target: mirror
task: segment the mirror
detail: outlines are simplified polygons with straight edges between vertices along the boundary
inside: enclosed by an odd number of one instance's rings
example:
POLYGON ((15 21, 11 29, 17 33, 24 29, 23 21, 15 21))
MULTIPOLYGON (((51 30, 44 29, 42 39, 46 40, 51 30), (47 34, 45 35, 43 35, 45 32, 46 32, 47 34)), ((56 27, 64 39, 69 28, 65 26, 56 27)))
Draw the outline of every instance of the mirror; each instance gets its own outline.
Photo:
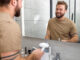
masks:
MULTIPOLYGON (((21 14, 22 15, 20 20, 17 20, 17 21, 20 25, 22 29, 22 35, 25 36, 39 38, 45 39, 44 38, 46 34, 47 25, 49 20, 52 14, 52 18, 53 17, 55 16, 55 11, 57 0, 23 0, 23 6, 21 14)), ((80 0, 63 0, 67 2, 68 6, 68 10, 65 16, 74 21, 76 25, 78 31, 79 37, 80 35, 80 28, 79 30, 80 24, 79 26, 80 20, 80 13, 79 9, 80 11, 79 3, 80 5, 80 0)))

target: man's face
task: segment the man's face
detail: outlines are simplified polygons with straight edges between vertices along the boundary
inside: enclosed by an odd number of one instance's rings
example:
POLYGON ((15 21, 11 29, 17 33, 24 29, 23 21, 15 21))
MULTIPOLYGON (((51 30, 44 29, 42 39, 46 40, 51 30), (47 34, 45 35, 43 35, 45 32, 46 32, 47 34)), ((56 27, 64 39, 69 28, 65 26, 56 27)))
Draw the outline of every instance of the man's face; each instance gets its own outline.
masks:
POLYGON ((20 13, 22 5, 22 0, 18 0, 17 3, 17 5, 15 9, 15 16, 18 17, 20 16, 20 13))
POLYGON ((65 5, 57 5, 56 8, 56 17, 59 18, 63 17, 64 16, 66 12, 65 5))

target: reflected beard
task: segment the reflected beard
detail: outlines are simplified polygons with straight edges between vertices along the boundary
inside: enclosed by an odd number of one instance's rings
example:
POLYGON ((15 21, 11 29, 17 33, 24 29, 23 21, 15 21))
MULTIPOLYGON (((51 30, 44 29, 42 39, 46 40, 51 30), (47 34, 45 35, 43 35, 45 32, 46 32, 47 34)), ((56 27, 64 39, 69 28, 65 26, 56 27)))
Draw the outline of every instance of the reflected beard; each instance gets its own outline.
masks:
POLYGON ((58 18, 58 19, 63 17, 64 15, 65 14, 61 14, 59 17, 56 13, 56 18, 58 18))

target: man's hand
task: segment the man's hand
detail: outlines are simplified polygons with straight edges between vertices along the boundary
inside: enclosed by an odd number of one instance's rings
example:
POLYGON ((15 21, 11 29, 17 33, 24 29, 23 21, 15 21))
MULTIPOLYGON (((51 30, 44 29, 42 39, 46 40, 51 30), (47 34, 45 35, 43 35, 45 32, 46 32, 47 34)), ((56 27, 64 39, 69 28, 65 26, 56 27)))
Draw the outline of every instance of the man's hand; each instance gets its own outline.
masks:
POLYGON ((37 59, 40 60, 43 54, 45 54, 40 50, 42 49, 37 49, 33 51, 32 54, 34 54, 37 59))
POLYGON ((69 42, 69 40, 60 40, 63 42, 69 42))
POLYGON ((46 34, 45 38, 46 40, 50 40, 50 32, 48 28, 46 34))
POLYGON ((60 40, 63 42, 74 42, 74 43, 78 42, 79 37, 77 36, 79 35, 75 35, 69 40, 60 40))

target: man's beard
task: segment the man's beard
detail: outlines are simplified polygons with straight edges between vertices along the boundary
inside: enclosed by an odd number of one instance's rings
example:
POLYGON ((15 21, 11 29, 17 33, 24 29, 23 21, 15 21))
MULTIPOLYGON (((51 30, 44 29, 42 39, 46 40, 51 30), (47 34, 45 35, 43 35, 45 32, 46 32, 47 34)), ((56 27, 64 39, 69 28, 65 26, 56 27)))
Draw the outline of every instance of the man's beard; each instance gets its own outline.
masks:
POLYGON ((58 16, 56 12, 56 19, 57 17, 58 19, 63 17, 65 13, 60 15, 59 14, 58 16))
POLYGON ((15 12, 15 17, 19 17, 20 15, 20 9, 16 7, 15 12))

